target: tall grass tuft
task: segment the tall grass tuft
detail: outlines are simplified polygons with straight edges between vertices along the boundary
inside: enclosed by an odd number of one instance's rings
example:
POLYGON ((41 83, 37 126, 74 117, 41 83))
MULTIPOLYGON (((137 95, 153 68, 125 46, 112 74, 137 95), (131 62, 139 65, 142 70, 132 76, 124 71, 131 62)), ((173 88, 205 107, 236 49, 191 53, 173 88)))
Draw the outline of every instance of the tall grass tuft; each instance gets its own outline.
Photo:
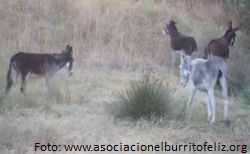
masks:
POLYGON ((161 81, 154 78, 149 75, 145 75, 139 80, 131 82, 129 88, 123 91, 118 93, 117 98, 115 102, 116 103, 115 108, 113 108, 114 113, 117 118, 133 120, 145 119, 148 120, 160 118, 169 116, 168 115, 169 107, 169 105, 172 100, 170 96, 170 91, 167 86, 163 85, 161 81))

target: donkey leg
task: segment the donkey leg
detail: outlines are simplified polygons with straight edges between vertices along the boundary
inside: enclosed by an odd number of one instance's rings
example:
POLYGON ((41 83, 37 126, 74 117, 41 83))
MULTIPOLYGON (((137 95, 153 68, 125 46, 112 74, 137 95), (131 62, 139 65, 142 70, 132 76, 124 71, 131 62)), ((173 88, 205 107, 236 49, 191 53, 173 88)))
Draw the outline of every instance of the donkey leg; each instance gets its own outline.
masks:
POLYGON ((211 119, 211 103, 209 98, 208 95, 206 99, 207 111, 207 117, 208 123, 211 119))
POLYGON ((192 90, 189 95, 189 100, 188 98, 186 113, 188 120, 192 119, 191 118, 192 113, 191 113, 193 110, 193 106, 192 102, 196 91, 196 89, 192 89, 192 90))
POLYGON ((25 90, 27 77, 28 74, 22 74, 22 78, 20 90, 22 93, 25 93, 25 90))
POLYGON ((226 79, 223 75, 219 80, 219 82, 222 88, 222 95, 224 99, 224 119, 225 121, 229 121, 228 114, 228 103, 229 105, 228 98, 228 88, 227 84, 226 79))
POLYGON ((43 92, 46 96, 50 96, 49 95, 50 91, 49 93, 50 87, 50 81, 48 76, 46 76, 43 81, 43 92))
POLYGON ((7 95, 13 83, 13 79, 9 78, 11 79, 7 79, 7 82, 5 94, 7 95))
POLYGON ((216 119, 216 103, 214 95, 214 90, 208 90, 208 96, 210 101, 211 107, 211 109, 212 113, 211 111, 212 116, 211 119, 210 124, 214 124, 216 119))
POLYGON ((172 54, 172 59, 171 68, 173 68, 175 63, 175 56, 176 58, 175 53, 173 50, 171 54, 172 54))

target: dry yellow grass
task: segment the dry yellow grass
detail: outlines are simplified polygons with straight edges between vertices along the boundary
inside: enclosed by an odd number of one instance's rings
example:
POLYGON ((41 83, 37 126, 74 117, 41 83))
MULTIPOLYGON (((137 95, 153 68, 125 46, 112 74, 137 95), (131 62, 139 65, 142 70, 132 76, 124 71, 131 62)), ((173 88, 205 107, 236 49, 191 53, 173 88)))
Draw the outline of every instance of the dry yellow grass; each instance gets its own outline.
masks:
MULTIPOLYGON (((236 24, 240 21, 235 17, 229 18, 230 12, 225 12, 224 8, 237 10, 222 3, 212 3, 207 1, 187 0, 183 1, 179 0, 126 0, 122 1, 114 0, 45 0, 41 1, 25 0, 13 1, 1 0, 0 7, 0 43, 1 49, 0 54, 0 93, 4 92, 6 80, 6 75, 9 59, 13 54, 19 51, 46 52, 58 52, 69 43, 73 46, 74 54, 76 60, 74 73, 73 77, 67 77, 63 69, 52 80, 47 89, 43 84, 43 80, 29 80, 27 88, 27 93, 24 97, 19 91, 19 81, 13 86, 8 97, 0 100, 0 154, 34 154, 34 142, 58 144, 117 144, 121 142, 129 144, 135 144, 139 142, 146 144, 151 144, 166 141, 170 143, 187 143, 191 142, 202 143, 206 141, 211 143, 216 141, 228 144, 250 144, 250 121, 249 108, 241 105, 236 98, 230 98, 230 114, 233 123, 229 128, 221 122, 223 112, 222 99, 218 98, 217 118, 219 122, 214 126, 210 126, 206 121, 206 110, 203 100, 204 94, 198 93, 195 99, 195 111, 193 115, 193 119, 189 122, 182 120, 160 120, 157 124, 144 120, 136 122, 122 121, 116 119, 107 111, 107 106, 112 104, 114 97, 114 93, 127 87, 129 82, 138 78, 146 71, 154 74, 157 78, 162 79, 164 84, 169 84, 174 93, 174 97, 179 98, 176 107, 181 109, 182 105, 187 101, 187 91, 178 84, 178 75, 177 70, 170 73, 168 67, 170 59, 168 40, 161 33, 165 22, 171 19, 175 19, 180 30, 197 38, 199 51, 195 56, 203 55, 202 51, 209 40, 222 35, 228 20, 232 20, 236 24)), ((244 57, 241 53, 248 51, 247 35, 241 32, 238 37, 235 48, 231 51, 232 59, 232 65, 238 65, 241 61, 235 56, 244 57)), ((248 57, 243 64, 247 63, 248 57)))

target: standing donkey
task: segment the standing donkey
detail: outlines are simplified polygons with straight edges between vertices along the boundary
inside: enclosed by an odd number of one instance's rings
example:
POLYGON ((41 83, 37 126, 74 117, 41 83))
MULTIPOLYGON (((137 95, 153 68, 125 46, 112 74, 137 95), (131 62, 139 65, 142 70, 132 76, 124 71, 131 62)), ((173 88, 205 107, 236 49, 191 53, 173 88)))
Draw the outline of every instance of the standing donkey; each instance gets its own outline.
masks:
POLYGON ((180 33, 177 28, 176 26, 176 22, 174 20, 170 20, 168 24, 167 22, 165 29, 163 31, 164 34, 166 34, 170 36, 170 42, 172 50, 172 65, 171 65, 173 68, 175 61, 175 55, 178 53, 183 53, 184 50, 185 55, 187 55, 191 56, 191 54, 195 51, 197 51, 197 44, 194 38, 180 33))
POLYGON ((21 75, 21 84, 20 91, 25 94, 26 79, 27 81, 29 74, 33 74, 41 76, 51 76, 55 74, 56 72, 67 64, 68 67, 67 67, 69 75, 72 75, 73 71, 73 61, 74 63, 73 55, 73 51, 72 46, 67 45, 65 51, 64 49, 61 53, 47 54, 32 53, 20 52, 11 57, 10 61, 9 68, 7 75, 7 79, 6 94, 8 93, 13 83, 19 75, 20 73, 21 75))
MULTIPOLYGON (((192 112, 192 103, 194 95, 197 90, 203 91, 207 93, 207 102, 208 121, 212 124, 215 122, 216 118, 216 104, 214 92, 217 81, 219 80, 219 84, 220 84, 222 88, 222 92, 224 100, 224 118, 228 123, 228 97, 227 76, 228 78, 227 71, 227 66, 223 59, 219 57, 214 56, 213 59, 197 59, 191 60, 190 56, 181 55, 180 74, 180 82, 184 87, 187 85, 190 92, 189 99, 187 104, 187 108, 186 113, 188 112, 192 112)), ((190 119, 190 115, 189 113, 188 119, 190 119)))
POLYGON ((231 20, 228 24, 228 28, 223 36, 219 38, 211 40, 208 45, 205 49, 205 54, 204 58, 206 59, 210 57, 208 56, 217 56, 221 57, 225 59, 227 59, 229 58, 229 54, 230 48, 229 50, 230 45, 232 48, 235 42, 236 36, 236 31, 238 31, 238 27, 232 28, 232 24, 231 20))

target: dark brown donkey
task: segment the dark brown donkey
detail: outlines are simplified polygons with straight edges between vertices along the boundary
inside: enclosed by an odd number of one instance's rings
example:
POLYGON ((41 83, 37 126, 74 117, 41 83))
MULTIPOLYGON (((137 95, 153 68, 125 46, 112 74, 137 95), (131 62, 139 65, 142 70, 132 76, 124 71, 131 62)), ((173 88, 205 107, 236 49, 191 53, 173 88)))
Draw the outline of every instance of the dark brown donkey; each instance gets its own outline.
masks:
POLYGON ((169 23, 167 23, 165 28, 163 32, 168 35, 170 36, 170 41, 171 47, 173 51, 172 52, 172 68, 175 62, 175 54, 178 53, 183 52, 184 50, 185 55, 187 55, 191 56, 191 54, 195 51, 197 51, 197 44, 194 38, 180 33, 177 28, 176 26, 176 22, 174 20, 170 20, 169 23))
POLYGON ((210 56, 217 56, 221 57, 225 59, 229 58, 229 50, 230 52, 229 46, 233 46, 236 38, 236 31, 238 30, 237 26, 236 28, 232 28, 232 22, 230 21, 228 25, 228 29, 227 30, 223 36, 219 38, 211 40, 208 45, 205 49, 205 54, 204 58, 206 59, 210 56))
POLYGON ((7 94, 16 78, 17 78, 19 74, 21 74, 21 78, 22 80, 20 89, 23 94, 25 91, 26 81, 28 77, 29 74, 33 74, 41 76, 51 76, 56 73, 56 72, 67 64, 68 64, 68 71, 69 75, 72 75, 73 63, 74 62, 73 55, 73 51, 71 46, 67 45, 65 51, 64 49, 61 53, 47 54, 29 53, 23 52, 19 52, 13 56, 12 56, 10 60, 9 69, 7 75, 7 79, 6 94, 7 94))

